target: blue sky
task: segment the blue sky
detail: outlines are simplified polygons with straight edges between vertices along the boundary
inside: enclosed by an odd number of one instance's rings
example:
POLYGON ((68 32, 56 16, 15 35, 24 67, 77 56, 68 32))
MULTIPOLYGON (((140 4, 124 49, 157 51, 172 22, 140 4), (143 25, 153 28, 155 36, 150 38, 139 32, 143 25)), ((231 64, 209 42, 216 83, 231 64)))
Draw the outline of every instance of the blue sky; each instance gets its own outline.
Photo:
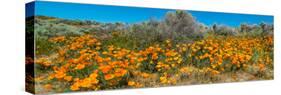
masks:
MULTIPOLYGON (((40 1, 36 1, 35 6, 35 14, 33 15, 40 15, 56 17, 68 19, 87 20, 93 20, 101 22, 117 22, 132 23, 136 23, 148 20, 148 19, 153 18, 160 20, 164 18, 165 14, 169 11, 174 11, 176 10, 166 9, 148 8, 134 7, 114 6, 102 5, 86 4, 68 3, 52 2, 40 1)), ((273 24, 273 16, 265 15, 240 14, 228 13, 211 12, 197 11, 187 10, 196 20, 197 21, 206 25, 211 25, 215 23, 218 24, 222 24, 230 26, 238 26, 242 23, 254 24, 258 24, 262 22, 268 23, 269 24, 273 24)), ((26 17, 31 16, 34 14, 27 12, 26 17)), ((33 8, 28 6, 26 10, 30 11, 33 8)), ((33 4, 29 4, 27 5, 31 5, 33 4)))

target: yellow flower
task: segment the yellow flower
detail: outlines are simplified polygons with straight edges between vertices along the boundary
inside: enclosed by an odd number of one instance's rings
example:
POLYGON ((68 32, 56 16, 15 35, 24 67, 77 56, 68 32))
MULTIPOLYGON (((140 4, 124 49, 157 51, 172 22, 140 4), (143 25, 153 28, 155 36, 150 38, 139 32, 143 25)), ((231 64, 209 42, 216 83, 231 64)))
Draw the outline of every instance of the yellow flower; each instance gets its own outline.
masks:
POLYGON ((109 53, 105 51, 101 53, 105 55, 109 53))
POLYGON ((172 42, 169 40, 164 41, 167 43, 168 43, 172 42))
POLYGON ((160 82, 164 84, 167 83, 168 80, 167 79, 165 76, 161 76, 163 77, 160 77, 160 82))
POLYGON ((98 46, 97 48, 96 46, 96 50, 100 50, 102 48, 98 46))
POLYGON ((101 45, 101 43, 99 42, 97 43, 95 44, 97 45, 101 45))

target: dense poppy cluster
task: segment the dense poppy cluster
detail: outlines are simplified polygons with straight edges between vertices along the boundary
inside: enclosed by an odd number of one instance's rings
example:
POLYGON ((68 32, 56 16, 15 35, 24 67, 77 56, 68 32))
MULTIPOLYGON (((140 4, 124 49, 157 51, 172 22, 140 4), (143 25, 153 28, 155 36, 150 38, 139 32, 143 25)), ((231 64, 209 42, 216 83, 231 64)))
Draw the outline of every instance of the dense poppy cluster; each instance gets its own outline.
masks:
POLYGON ((80 36, 68 37, 62 36, 50 38, 49 41, 57 45, 54 47, 57 52, 46 56, 36 56, 35 63, 42 68, 44 68, 47 75, 38 74, 37 77, 43 80, 45 75, 46 78, 44 84, 46 85, 43 87, 49 90, 53 88, 54 83, 59 83, 68 89, 73 91, 86 90, 115 89, 113 88, 126 88, 130 87, 134 88, 167 85, 174 85, 183 81, 196 73, 202 73, 202 75, 206 75, 215 76, 227 72, 234 72, 240 70, 248 71, 252 67, 256 67, 259 72, 261 72, 268 68, 272 67, 273 63, 273 41, 272 36, 260 37, 210 37, 190 43, 182 43, 174 44, 171 40, 167 40, 161 44, 156 44, 143 49, 132 50, 111 45, 106 46, 100 41, 92 35, 84 35, 80 36))

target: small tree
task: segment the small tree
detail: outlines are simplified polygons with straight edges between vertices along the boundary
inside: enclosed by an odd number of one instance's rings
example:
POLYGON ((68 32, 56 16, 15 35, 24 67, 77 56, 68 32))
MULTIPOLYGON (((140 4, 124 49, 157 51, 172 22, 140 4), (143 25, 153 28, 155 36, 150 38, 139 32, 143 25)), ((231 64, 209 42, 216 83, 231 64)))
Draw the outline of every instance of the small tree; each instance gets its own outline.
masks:
POLYGON ((161 29, 169 35, 169 38, 174 39, 176 37, 192 37, 194 36, 196 31, 198 30, 198 26, 196 22, 192 16, 192 15, 185 11, 178 10, 175 12, 168 12, 165 17, 165 19, 161 24, 161 29))

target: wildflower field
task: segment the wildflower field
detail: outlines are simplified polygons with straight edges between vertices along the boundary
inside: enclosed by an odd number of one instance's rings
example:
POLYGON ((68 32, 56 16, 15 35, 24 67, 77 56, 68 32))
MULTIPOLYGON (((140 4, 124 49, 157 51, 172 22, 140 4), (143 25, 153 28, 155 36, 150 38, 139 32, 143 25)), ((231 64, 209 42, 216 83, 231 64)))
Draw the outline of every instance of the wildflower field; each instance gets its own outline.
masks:
POLYGON ((78 91, 84 91, 103 90, 127 88, 159 87, 176 85, 201 84, 235 82, 255 80, 269 80, 273 79, 273 26, 262 24, 255 26, 244 24, 237 28, 215 25, 211 27, 201 26, 196 23, 189 14, 181 11, 178 11, 169 13, 163 22, 151 21, 126 27, 119 23, 111 24, 100 24, 97 22, 66 20, 57 18, 40 16, 35 17, 29 21, 35 23, 33 32, 35 41, 34 54, 34 58, 27 56, 27 61, 26 65, 32 64, 34 67, 34 76, 29 76, 28 83, 33 83, 35 86, 35 93, 46 93, 78 91), (184 21, 191 22, 198 26, 189 28, 193 25, 186 25, 184 21), (170 21, 183 26, 181 27, 173 26, 170 21), (180 19, 179 21, 169 20, 175 15, 176 19, 180 19), (188 31, 184 29, 193 30, 188 31))

